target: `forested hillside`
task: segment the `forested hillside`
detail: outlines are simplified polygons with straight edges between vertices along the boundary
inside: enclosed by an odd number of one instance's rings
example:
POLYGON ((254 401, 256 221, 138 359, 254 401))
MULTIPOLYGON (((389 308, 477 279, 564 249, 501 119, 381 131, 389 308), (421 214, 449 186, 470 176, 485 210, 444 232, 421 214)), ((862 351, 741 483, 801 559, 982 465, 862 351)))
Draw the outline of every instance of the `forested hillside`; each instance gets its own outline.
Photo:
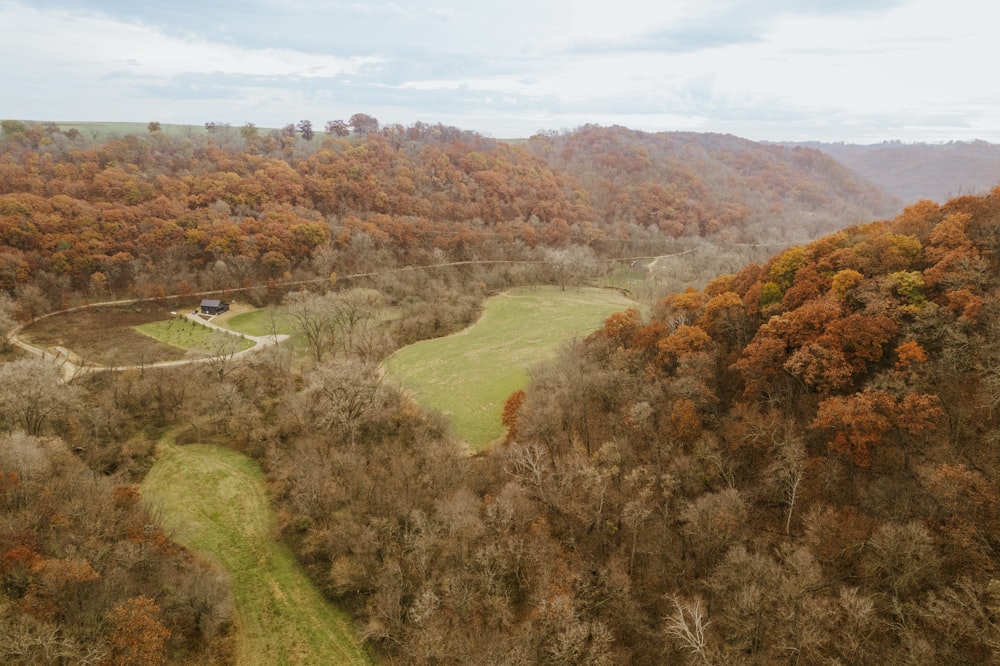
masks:
POLYGON ((632 310, 609 318, 603 329, 537 372, 525 398, 514 396, 505 415, 512 441, 486 456, 465 460, 399 405, 370 422, 355 447, 330 446, 326 438, 307 435, 272 460, 288 519, 286 533, 327 593, 356 612, 370 640, 397 663, 996 663, 1000 653, 1000 542, 997 537, 1000 420, 998 416, 1000 189, 989 196, 912 207, 894 220, 849 228, 660 302, 648 320, 632 310))
POLYGON ((808 238, 843 225, 879 217, 886 212, 884 198, 815 150, 780 148, 714 135, 646 134, 590 126, 568 135, 535 137, 525 148, 439 125, 392 126, 363 134, 318 136, 309 140, 294 131, 259 134, 255 128, 217 128, 201 136, 177 137, 161 131, 98 142, 53 127, 5 121, 0 164, 0 288, 15 293, 32 285, 56 309, 73 293, 95 299, 129 295, 150 296, 235 287, 393 266, 431 263, 437 259, 538 259, 538 247, 590 246, 599 256, 663 253, 664 240, 718 236, 751 242, 808 238))
POLYGON ((80 416, 79 391, 58 384, 56 369, 45 361, 25 360, 5 363, 0 370, 0 383, 4 391, 0 413, 5 432, 0 438, 0 602, 0 661, 6 664, 156 664, 168 653, 176 663, 230 663, 234 650, 232 643, 232 597, 229 578, 218 566, 195 557, 175 543, 156 524, 155 518, 141 503, 137 487, 124 478, 96 474, 59 439, 25 434, 32 427, 49 432, 48 411, 58 409, 63 424, 80 416))
POLYGON ((728 135, 685 132, 646 133, 625 128, 588 125, 569 133, 532 136, 528 148, 548 163, 573 175, 587 192, 602 220, 626 221, 654 228, 674 237, 723 233, 728 238, 760 242, 783 239, 805 239, 896 211, 895 202, 870 183, 816 149, 763 144, 728 135))
POLYGON ((812 143, 804 145, 820 150, 876 184, 884 191, 908 204, 923 199, 929 199, 940 203, 961 195, 986 194, 1000 182, 1000 146, 982 141, 937 144, 905 143, 893 141, 869 145, 812 143))

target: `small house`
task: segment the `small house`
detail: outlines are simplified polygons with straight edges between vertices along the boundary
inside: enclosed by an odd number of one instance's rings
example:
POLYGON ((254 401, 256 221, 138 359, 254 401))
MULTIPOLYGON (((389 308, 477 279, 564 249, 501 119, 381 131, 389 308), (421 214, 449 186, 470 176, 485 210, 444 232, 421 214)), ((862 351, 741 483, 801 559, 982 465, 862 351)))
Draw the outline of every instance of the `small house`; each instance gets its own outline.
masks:
POLYGON ((229 311, 229 304, 221 300, 209 299, 202 299, 200 307, 201 314, 212 315, 217 315, 229 311))

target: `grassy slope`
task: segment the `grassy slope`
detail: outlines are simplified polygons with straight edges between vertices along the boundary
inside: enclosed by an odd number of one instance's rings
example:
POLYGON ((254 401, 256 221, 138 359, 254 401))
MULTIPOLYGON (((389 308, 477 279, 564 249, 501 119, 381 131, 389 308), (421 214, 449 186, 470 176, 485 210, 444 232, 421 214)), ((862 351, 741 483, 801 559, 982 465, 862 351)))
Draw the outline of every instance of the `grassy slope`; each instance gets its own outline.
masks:
POLYGON ((586 289, 561 291, 554 287, 517 289, 489 300, 480 321, 471 328, 459 334, 418 343, 400 350, 386 362, 388 377, 398 381, 413 393, 421 403, 444 412, 452 422, 456 432, 476 451, 484 448, 505 434, 499 420, 504 401, 514 390, 527 387, 529 367, 553 356, 562 342, 583 337, 600 326, 606 316, 636 305, 612 290, 586 289))
POLYGON ((162 525, 178 542, 218 560, 231 576, 239 623, 238 664, 356 664, 369 663, 347 617, 325 601, 298 567, 290 550, 273 539, 273 515, 267 499, 261 468, 249 458, 225 448, 202 445, 179 446, 164 444, 159 458, 142 485, 142 496, 160 511, 162 525))

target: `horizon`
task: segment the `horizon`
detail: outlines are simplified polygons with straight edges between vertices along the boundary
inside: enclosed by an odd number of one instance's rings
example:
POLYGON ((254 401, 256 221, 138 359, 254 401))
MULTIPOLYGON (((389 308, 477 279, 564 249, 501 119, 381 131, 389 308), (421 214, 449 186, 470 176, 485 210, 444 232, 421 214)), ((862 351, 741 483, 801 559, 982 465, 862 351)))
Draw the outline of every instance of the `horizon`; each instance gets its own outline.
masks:
MULTIPOLYGON (((847 141, 797 140, 758 140, 725 132, 681 130, 665 130, 651 131, 622 126, 627 130, 652 134, 686 133, 727 135, 746 140, 764 144, 791 145, 805 145, 809 144, 859 146, 899 145, 910 146, 940 146, 952 144, 972 144, 981 143, 992 146, 1000 146, 1000 142, 993 142, 978 138, 964 139, 951 139, 935 141, 887 139, 865 143, 847 141)), ((213 122, 222 123, 223 127, 238 131, 245 123, 239 125, 222 121, 208 121, 201 123, 165 123, 154 120, 96 120, 90 121, 17 118, 2 119, 31 124, 53 124, 61 128, 79 126, 108 125, 135 125, 140 134, 148 133, 146 126, 151 122, 159 122, 162 126, 179 128, 206 133, 206 124, 213 122)), ((473 129, 425 120, 420 121, 432 126, 440 124, 444 126, 455 127, 459 130, 474 132, 488 139, 506 142, 525 141, 536 135, 551 130, 541 130, 530 135, 511 137, 499 137, 473 129)), ((571 133, 579 130, 588 125, 608 128, 620 125, 604 125, 597 123, 586 123, 577 127, 552 130, 562 133, 571 133)), ((249 121, 259 132, 282 131, 282 127, 263 126, 249 121)), ((313 121, 313 128, 317 137, 326 137, 326 131, 317 123, 313 121)), ((378 118, 381 127, 397 124, 390 120, 384 121, 378 118)), ((105 136, 97 138, 101 140, 118 135, 112 130, 105 136)), ((412 122, 404 127, 413 126, 412 122)), ((130 132, 121 135, 134 134, 130 132)))
POLYGON ((972 65, 995 61, 1000 49, 990 32, 989 8, 973 0, 954 0, 944 14, 935 0, 772 0, 754 4, 732 0, 684 0, 666 5, 645 0, 615 3, 511 0, 503 4, 449 0, 365 3, 268 0, 205 0, 199 3, 131 3, 115 0, 0 0, 0 20, 7 28, 0 56, 19 64, 0 73, 6 116, 13 118, 63 118, 70 107, 79 122, 150 122, 190 125, 218 122, 278 127, 310 118, 315 126, 362 111, 386 123, 438 122, 500 139, 523 138, 541 132, 570 130, 586 124, 619 125, 646 132, 687 131, 729 134, 756 141, 872 144, 895 140, 909 142, 1000 141, 1000 88, 984 79, 972 65))

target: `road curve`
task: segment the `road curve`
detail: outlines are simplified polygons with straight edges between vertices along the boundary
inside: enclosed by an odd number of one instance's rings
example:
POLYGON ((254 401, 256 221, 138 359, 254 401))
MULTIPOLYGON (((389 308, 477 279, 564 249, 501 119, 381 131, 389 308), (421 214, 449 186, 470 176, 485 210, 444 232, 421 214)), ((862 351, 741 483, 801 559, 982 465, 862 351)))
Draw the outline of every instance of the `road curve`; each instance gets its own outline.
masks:
POLYGON ((187 313, 184 317, 208 328, 252 341, 254 345, 248 349, 227 354, 218 354, 195 358, 135 365, 107 366, 91 363, 85 363, 69 350, 62 348, 56 348, 55 352, 44 349, 28 342, 19 335, 24 325, 16 327, 9 337, 10 344, 34 356, 51 361, 60 369, 64 383, 68 383, 81 375, 94 372, 110 371, 140 370, 153 368, 174 367, 193 364, 209 363, 239 358, 284 341, 290 336, 283 334, 275 334, 263 336, 254 336, 237 332, 214 324, 193 313, 187 313))

